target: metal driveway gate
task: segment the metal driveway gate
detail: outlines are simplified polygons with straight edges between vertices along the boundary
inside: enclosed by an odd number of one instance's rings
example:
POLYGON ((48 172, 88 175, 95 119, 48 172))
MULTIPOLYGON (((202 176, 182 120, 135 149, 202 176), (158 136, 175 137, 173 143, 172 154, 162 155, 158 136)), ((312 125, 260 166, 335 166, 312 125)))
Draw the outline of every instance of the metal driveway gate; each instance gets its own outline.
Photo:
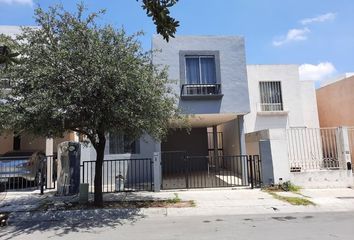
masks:
POLYGON ((231 187, 242 186, 260 187, 261 183, 261 168, 259 156, 248 156, 244 155, 228 156, 219 156, 215 157, 209 156, 186 156, 185 152, 162 152, 161 156, 162 172, 162 189, 207 188, 231 187))

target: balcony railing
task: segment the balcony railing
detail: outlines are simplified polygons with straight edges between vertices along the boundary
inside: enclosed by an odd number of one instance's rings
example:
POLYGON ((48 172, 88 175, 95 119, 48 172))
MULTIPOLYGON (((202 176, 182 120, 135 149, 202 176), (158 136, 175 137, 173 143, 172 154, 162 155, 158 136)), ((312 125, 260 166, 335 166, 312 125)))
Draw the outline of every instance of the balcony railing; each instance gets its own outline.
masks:
POLYGON ((283 103, 260 103, 260 108, 259 110, 263 112, 278 111, 284 111, 283 103))
POLYGON ((181 97, 185 97, 202 96, 214 96, 214 97, 218 96, 222 96, 221 91, 221 84, 183 84, 181 88, 181 97))

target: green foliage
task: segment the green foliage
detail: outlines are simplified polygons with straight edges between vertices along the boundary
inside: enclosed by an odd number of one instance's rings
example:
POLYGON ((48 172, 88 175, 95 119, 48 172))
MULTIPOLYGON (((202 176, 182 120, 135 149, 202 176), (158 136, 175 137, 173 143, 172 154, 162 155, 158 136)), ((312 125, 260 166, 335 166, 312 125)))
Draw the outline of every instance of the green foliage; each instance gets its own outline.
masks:
POLYGON ((312 205, 316 205, 313 202, 305 198, 299 197, 295 197, 281 196, 273 192, 269 191, 267 192, 274 197, 274 198, 282 201, 287 202, 293 205, 301 205, 305 206, 312 205))
POLYGON ((287 181, 283 183, 280 186, 280 188, 284 191, 296 192, 300 191, 301 188, 300 187, 295 185, 290 182, 292 181, 287 181))
POLYGON ((147 16, 152 17, 153 22, 156 26, 156 30, 158 34, 162 35, 165 40, 169 42, 169 37, 174 37, 176 30, 179 25, 179 21, 176 20, 170 16, 170 13, 169 8, 175 5, 178 1, 179 0, 142 0, 143 4, 142 6, 145 11, 146 9, 146 12, 147 16))
POLYGON ((181 202, 181 198, 179 197, 177 193, 174 193, 174 198, 169 199, 168 198, 167 203, 174 204, 181 202))
POLYGON ((15 87, 9 96, 10 110, 16 118, 13 126, 19 131, 23 130, 38 135, 50 135, 59 136, 67 130, 77 131, 88 136, 94 145, 99 133, 104 134, 109 132, 120 133, 129 133, 132 139, 146 133, 158 139, 164 136, 170 119, 177 116, 174 97, 166 86, 168 79, 166 70, 160 70, 151 64, 151 53, 142 51, 140 44, 136 39, 137 35, 127 36, 123 29, 117 30, 108 25, 101 27, 96 25, 95 20, 102 12, 90 14, 84 19, 84 7, 79 5, 77 14, 72 14, 63 10, 61 6, 51 7, 47 13, 41 7, 35 10, 36 19, 39 29, 25 28, 18 38, 21 42, 20 51, 23 55, 22 63, 12 68, 10 75, 15 87))
POLYGON ((87 14, 82 3, 76 13, 67 12, 60 6, 51 7, 46 11, 39 7, 35 11, 35 17, 38 28, 23 28, 23 32, 16 38, 19 44, 18 50, 21 54, 21 63, 11 67, 7 73, 11 80, 13 88, 6 98, 6 104, 1 107, 0 119, 6 118, 11 129, 19 133, 25 131, 30 134, 46 136, 61 136, 68 131, 73 131, 86 135, 90 140, 97 152, 95 181, 95 204, 102 205, 102 165, 107 133, 125 134, 133 140, 146 133, 156 139, 160 139, 165 136, 170 120, 181 119, 176 106, 176 97, 167 86, 168 78, 166 69, 157 68, 152 63, 151 52, 144 52, 137 38, 138 34, 129 37, 123 29, 118 30, 109 25, 101 26, 97 25, 95 19, 105 12, 87 14))

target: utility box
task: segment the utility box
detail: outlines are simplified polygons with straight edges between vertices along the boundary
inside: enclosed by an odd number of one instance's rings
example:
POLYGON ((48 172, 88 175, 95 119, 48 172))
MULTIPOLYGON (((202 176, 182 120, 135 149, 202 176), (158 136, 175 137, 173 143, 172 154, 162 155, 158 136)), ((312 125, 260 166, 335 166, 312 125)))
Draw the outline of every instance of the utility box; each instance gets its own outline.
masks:
POLYGON ((80 184, 79 197, 79 202, 82 203, 87 203, 89 199, 89 184, 87 183, 82 183, 80 184))
POLYGON ((80 157, 81 149, 80 143, 67 141, 62 143, 58 145, 58 171, 57 169, 58 177, 57 182, 58 186, 57 191, 59 195, 73 195, 79 193, 80 181, 80 157))

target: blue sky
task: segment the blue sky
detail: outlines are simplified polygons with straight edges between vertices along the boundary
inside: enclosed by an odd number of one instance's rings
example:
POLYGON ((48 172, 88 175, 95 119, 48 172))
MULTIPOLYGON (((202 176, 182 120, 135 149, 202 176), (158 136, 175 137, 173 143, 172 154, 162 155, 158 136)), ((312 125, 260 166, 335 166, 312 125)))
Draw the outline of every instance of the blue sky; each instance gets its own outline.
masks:
MULTIPOLYGON (((320 80, 331 77, 347 72, 354 72, 354 0, 348 0, 223 0, 180 0, 172 10, 172 15, 179 20, 181 25, 178 29, 178 35, 240 35, 245 37, 246 43, 246 55, 248 64, 301 64, 300 71, 302 79, 320 80)), ((87 0, 83 1, 91 12, 103 8, 107 9, 106 15, 100 20, 104 23, 109 23, 119 27, 124 26, 129 34, 141 30, 147 34, 141 38, 144 48, 149 49, 151 45, 151 37, 156 31, 151 21, 140 7, 141 3, 134 0, 87 0)), ((76 0, 0 0, 0 25, 34 25, 33 10, 35 5, 39 3, 42 7, 61 2, 67 10, 75 10, 76 0)))

